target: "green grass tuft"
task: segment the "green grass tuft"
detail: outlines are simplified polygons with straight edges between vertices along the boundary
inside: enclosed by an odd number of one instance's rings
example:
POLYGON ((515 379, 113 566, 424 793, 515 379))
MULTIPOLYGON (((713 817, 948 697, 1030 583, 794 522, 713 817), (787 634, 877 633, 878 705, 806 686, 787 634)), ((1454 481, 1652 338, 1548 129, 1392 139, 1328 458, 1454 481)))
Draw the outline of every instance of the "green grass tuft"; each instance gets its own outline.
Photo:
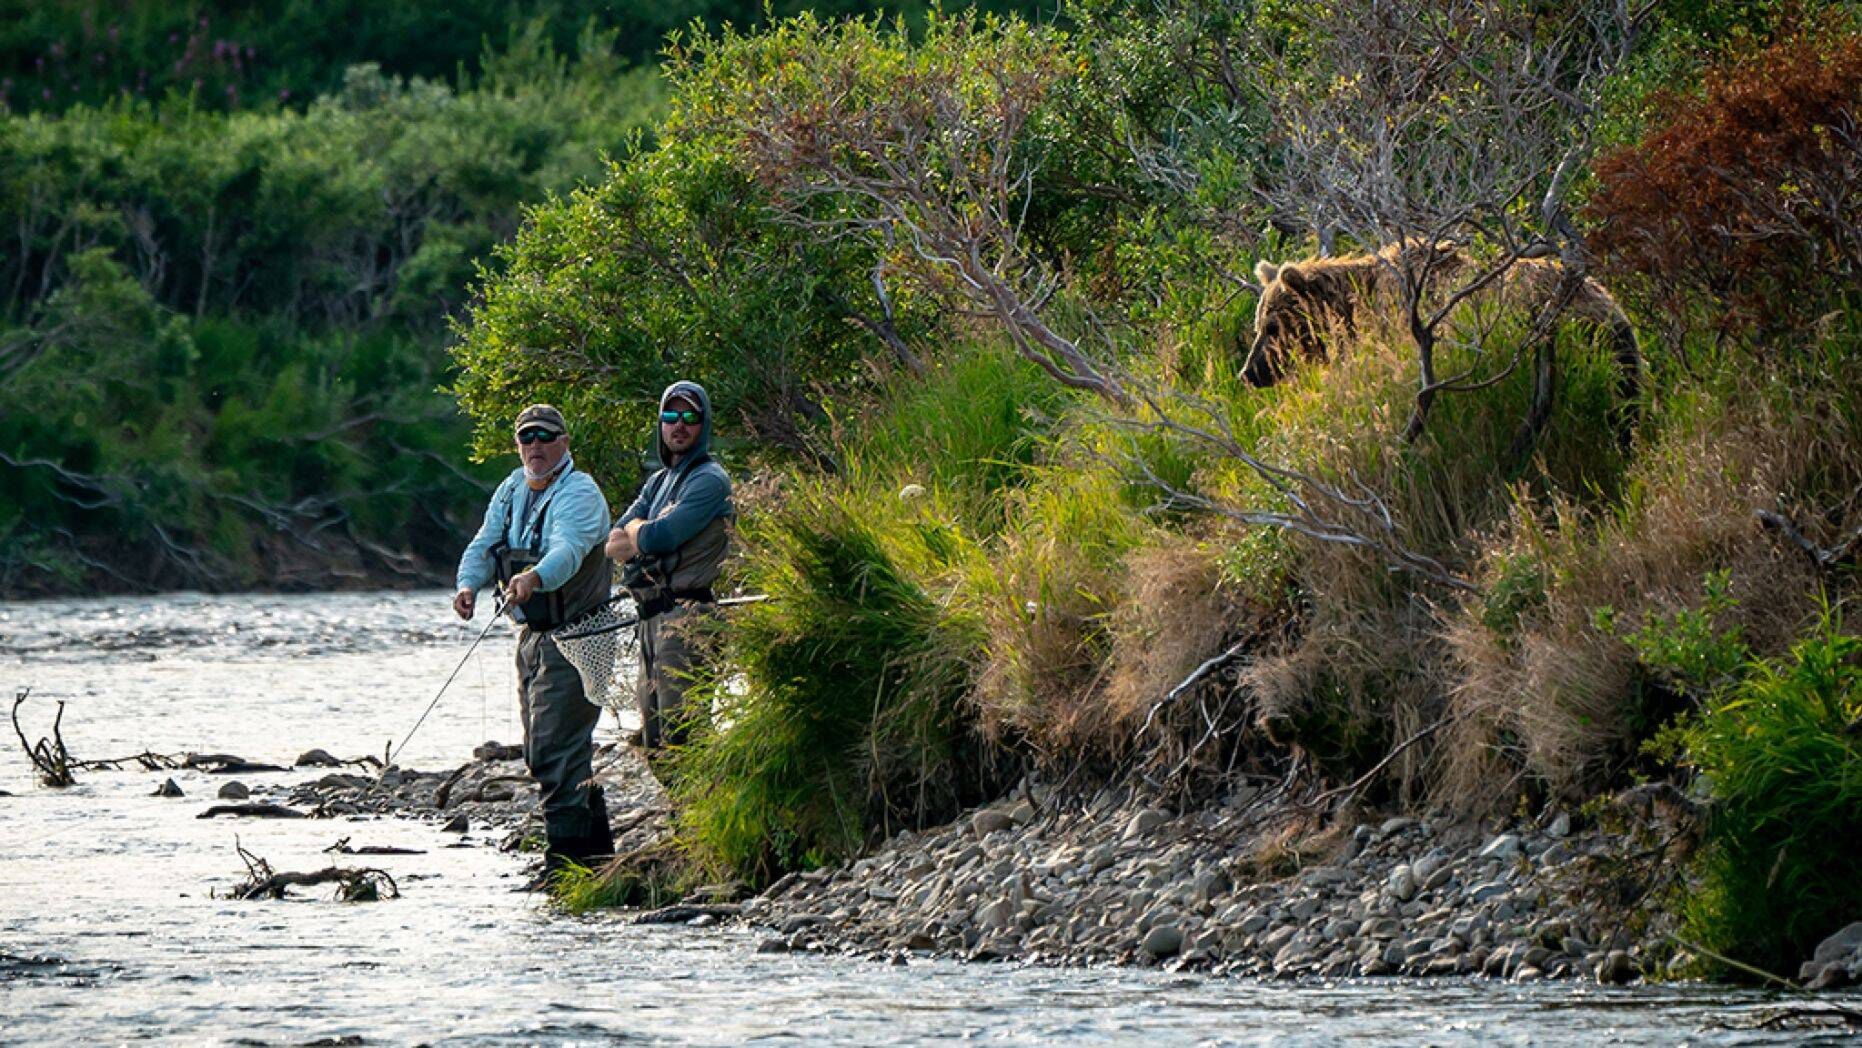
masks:
POLYGON ((1862 720, 1862 637, 1844 633, 1834 613, 1826 613, 1816 628, 1781 658, 1752 662, 1743 681, 1727 689, 1680 733, 1688 758, 1708 784, 1713 798, 1700 865, 1701 885, 1683 906, 1687 934, 1704 946, 1766 971, 1791 973, 1821 939, 1862 913, 1862 880, 1855 875, 1855 848, 1862 835, 1862 720))

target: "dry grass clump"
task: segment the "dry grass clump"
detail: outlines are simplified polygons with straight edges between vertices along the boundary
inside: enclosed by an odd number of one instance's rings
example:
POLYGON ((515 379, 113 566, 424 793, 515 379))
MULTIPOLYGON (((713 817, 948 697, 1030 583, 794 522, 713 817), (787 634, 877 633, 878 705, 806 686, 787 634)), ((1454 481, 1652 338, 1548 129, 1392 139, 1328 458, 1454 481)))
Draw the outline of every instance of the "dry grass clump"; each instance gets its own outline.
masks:
MULTIPOLYGON (((1782 652, 1816 610, 1821 578, 1809 560, 1761 527, 1757 510, 1803 511, 1862 479, 1862 450, 1841 385, 1779 390, 1776 378, 1770 387, 1745 379, 1731 392, 1681 391, 1673 394, 1663 432, 1639 456, 1627 479, 1628 500, 1612 514, 1581 511, 1564 500, 1538 505, 1524 498, 1483 554, 1481 572, 1487 595, 1450 618, 1442 632, 1453 661, 1442 797, 1456 805, 1503 806, 1527 783, 1576 797, 1605 783, 1635 756, 1635 744, 1678 711, 1678 698, 1640 671, 1635 655, 1613 628, 1700 605, 1709 571, 1729 570, 1733 605, 1728 619, 1758 652, 1782 652)), ((1862 516, 1853 498, 1835 516, 1819 512, 1821 528, 1862 516)))
MULTIPOLYGON (((1561 387, 1552 423, 1528 462, 1511 461, 1507 453, 1530 396, 1522 374, 1487 389, 1443 398, 1422 441, 1410 446, 1400 439, 1417 371, 1402 334, 1373 322, 1329 366, 1301 370, 1258 409, 1257 426, 1269 453, 1349 492, 1373 491, 1382 497, 1396 525, 1395 542, 1440 562, 1447 571, 1472 576, 1480 562, 1479 536, 1505 519, 1518 484, 1599 501, 1619 487, 1622 458, 1609 428, 1615 385, 1608 347, 1592 332, 1573 330, 1560 333, 1561 387)), ((1407 739, 1440 725, 1455 679, 1442 628, 1458 616, 1458 599, 1452 591, 1409 573, 1392 571, 1386 558, 1358 547, 1324 543, 1293 536, 1288 578, 1300 595, 1292 641, 1254 661, 1240 676, 1259 701, 1258 727, 1276 742, 1299 748, 1335 777, 1353 777, 1407 739)), ((1436 788, 1440 746, 1419 745, 1406 749, 1388 769, 1386 783, 1399 798, 1412 799, 1436 788)), ((1523 330, 1514 316, 1483 318, 1491 352, 1501 353, 1523 330)), ((1243 481, 1233 486, 1238 498, 1260 498, 1243 481)))
POLYGON ((1125 559, 1126 598, 1113 614, 1110 626, 1114 641, 1103 699, 1112 720, 1135 728, 1155 705, 1194 670, 1220 651, 1237 614, 1232 585, 1225 585, 1220 562, 1211 546, 1185 536, 1175 536, 1160 545, 1136 550, 1125 559))
POLYGON ((1126 602, 1127 575, 1121 558, 1140 543, 1146 529, 1120 504, 1115 479, 1101 473, 1056 468, 1029 488, 1015 493, 1010 513, 1024 524, 998 537, 983 565, 969 572, 966 599, 974 603, 987 635, 973 695, 987 738, 1026 744, 1038 763, 1059 767, 1079 760, 1118 755, 1123 750, 1116 714, 1102 699, 1106 667, 1113 644, 1111 613, 1126 602))

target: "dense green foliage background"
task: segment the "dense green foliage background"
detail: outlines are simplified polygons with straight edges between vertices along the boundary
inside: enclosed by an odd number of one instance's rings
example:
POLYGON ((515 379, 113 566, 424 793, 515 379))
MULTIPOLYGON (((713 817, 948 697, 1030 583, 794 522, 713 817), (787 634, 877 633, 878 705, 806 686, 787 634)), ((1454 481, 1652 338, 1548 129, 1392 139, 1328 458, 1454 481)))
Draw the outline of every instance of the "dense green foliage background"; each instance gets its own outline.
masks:
MULTIPOLYGON (((878 5, 860 0, 783 0, 768 4, 746 0, 554 0, 541 4, 496 0, 453 0, 440 4, 398 3, 387 0, 263 0, 254 3, 219 0, 5 0, 0 5, 0 108, 53 111, 127 98, 159 100, 171 92, 194 96, 199 106, 231 110, 274 101, 301 105, 341 88, 348 66, 372 62, 392 75, 442 81, 481 75, 487 54, 501 51, 516 29, 540 25, 545 41, 561 53, 573 50, 580 34, 590 30, 611 36, 615 55, 630 66, 651 63, 668 33, 694 24, 749 26, 809 9, 831 18, 881 10, 919 20, 932 5, 915 0, 878 5)), ((981 7, 1040 14, 1041 7, 1011 0, 992 0, 981 7)))
MULTIPOLYGON (((651 59, 672 27, 763 18, 760 5, 569 3, 536 9, 500 2, 448 4, 164 4, 130 1, 8 4, 0 28, 0 400, 0 595, 159 587, 314 587, 442 576, 498 467, 471 464, 464 420, 443 388, 453 381, 451 320, 471 298, 478 268, 520 230, 526 208, 606 181, 609 159, 647 155, 628 201, 610 184, 597 209, 633 209, 676 259, 692 254, 675 237, 700 228, 721 239, 756 217, 739 202, 740 176, 651 178, 667 161, 651 151, 666 92, 651 59)), ((804 298, 821 293, 815 258, 796 238, 777 235, 733 270, 721 270, 678 316, 652 303, 669 284, 642 284, 626 311, 648 345, 714 334, 721 324, 763 336, 775 331, 760 299, 739 299, 738 280, 762 272, 804 298)), ((638 433, 618 443, 592 430, 588 462, 610 461, 615 485, 633 482, 638 433)), ((643 277, 641 255, 611 241, 594 257, 643 277)), ((637 371, 627 395, 650 399, 666 379, 665 366, 637 371)), ((762 370, 733 369, 725 400, 760 387, 762 370)), ((566 408, 604 411, 612 398, 563 391, 566 408)), ((800 402, 806 382, 798 373, 774 382, 800 402)), ((478 448, 491 456, 505 451, 500 424, 478 448)), ((539 345, 561 345, 561 331, 531 331, 539 345)), ((540 249, 533 233, 512 257, 540 249)))

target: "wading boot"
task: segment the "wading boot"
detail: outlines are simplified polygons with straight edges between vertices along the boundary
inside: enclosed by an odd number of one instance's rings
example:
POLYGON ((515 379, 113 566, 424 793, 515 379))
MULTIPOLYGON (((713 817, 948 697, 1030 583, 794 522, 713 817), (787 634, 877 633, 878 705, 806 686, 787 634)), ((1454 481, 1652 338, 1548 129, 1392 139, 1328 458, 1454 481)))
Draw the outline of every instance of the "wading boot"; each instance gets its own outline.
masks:
POLYGON ((587 852, 580 861, 592 867, 605 863, 615 853, 615 845, 604 794, 600 786, 591 786, 589 794, 589 834, 583 841, 587 852))
POLYGON ((523 885, 514 890, 520 892, 536 892, 549 890, 558 875, 570 861, 581 861, 575 854, 583 839, 551 836, 547 840, 543 864, 523 885))

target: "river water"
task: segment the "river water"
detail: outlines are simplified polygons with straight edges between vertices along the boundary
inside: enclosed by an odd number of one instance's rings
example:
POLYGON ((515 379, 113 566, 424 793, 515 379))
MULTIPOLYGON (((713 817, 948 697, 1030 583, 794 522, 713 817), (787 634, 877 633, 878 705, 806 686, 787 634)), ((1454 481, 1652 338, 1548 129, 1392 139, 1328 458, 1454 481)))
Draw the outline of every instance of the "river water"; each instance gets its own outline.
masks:
MULTIPOLYGON (((960 1040, 991 1043, 1304 1044, 1803 1044, 1806 1033, 1748 1028, 1789 1001, 1756 992, 1694 987, 1632 989, 1446 981, 1301 985, 1204 978, 1151 970, 1057 970, 920 961, 904 966, 839 958, 756 954, 754 931, 630 926, 617 916, 563 917, 514 887, 521 862, 488 846, 465 847, 428 825, 389 820, 359 822, 198 820, 225 777, 173 772, 184 798, 150 796, 168 773, 90 771, 62 792, 38 787, 15 739, 7 738, 1 763, 0 864, 0 1044, 163 1042, 198 1044, 567 1044, 624 1041, 692 1043, 899 1044, 960 1040), (281 902, 236 902, 214 897, 245 877, 235 841, 282 870, 317 870, 336 839, 422 849, 424 854, 366 858, 400 880, 401 899, 345 905, 312 888, 281 902)), ((0 604, 0 689, 33 688, 21 715, 28 738, 49 734, 56 702, 66 702, 63 736, 80 759, 200 750, 286 765, 311 746, 352 758, 402 737, 480 630, 451 619, 445 592, 301 596, 194 596, 0 604)), ((482 740, 517 741, 509 628, 494 628, 401 758, 417 768, 453 766, 482 740)), ((289 782, 321 772, 243 777, 246 782, 289 782)))

